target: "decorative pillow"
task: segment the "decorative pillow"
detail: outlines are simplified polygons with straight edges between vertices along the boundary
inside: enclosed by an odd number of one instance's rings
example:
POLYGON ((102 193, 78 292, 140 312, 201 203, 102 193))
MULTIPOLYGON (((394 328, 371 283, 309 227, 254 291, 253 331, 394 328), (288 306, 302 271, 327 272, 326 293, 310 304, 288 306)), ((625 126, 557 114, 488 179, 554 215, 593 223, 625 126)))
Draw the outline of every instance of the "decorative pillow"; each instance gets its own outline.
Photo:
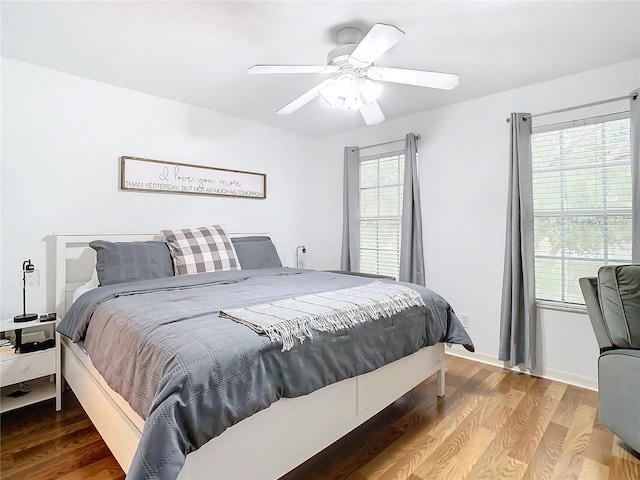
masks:
POLYGON ((246 237, 231 238, 233 244, 240 264, 243 269, 255 269, 281 267, 282 264, 275 247, 269 237, 265 236, 250 236, 246 237))
POLYGON ((206 272, 236 270, 241 268, 233 245, 224 229, 219 225, 193 229, 171 230, 161 230, 163 234, 171 252, 173 259, 174 270, 176 275, 192 274, 206 272))
POLYGON ((170 252, 166 244, 158 241, 138 242, 113 242, 99 240, 90 242, 89 246, 95 250, 97 255, 96 268, 99 282, 101 286, 134 281, 168 277, 173 276, 173 266, 170 252))

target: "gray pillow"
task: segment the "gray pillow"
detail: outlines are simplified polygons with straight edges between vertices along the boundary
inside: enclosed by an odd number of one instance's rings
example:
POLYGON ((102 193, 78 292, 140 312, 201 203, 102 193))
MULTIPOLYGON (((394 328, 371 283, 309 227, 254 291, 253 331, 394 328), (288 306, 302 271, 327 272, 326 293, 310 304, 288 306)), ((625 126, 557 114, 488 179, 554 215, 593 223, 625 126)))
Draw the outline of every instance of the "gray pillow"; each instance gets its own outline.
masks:
POLYGON ((275 247, 269 237, 265 236, 252 236, 248 237, 239 237, 231 239, 235 249, 240 265, 242 269, 255 269, 281 267, 282 265, 275 247))
POLYGON ((96 268, 98 279, 101 286, 134 281, 168 277, 174 275, 173 263, 169 249, 166 243, 158 241, 138 242, 113 242, 99 240, 90 242, 89 246, 95 250, 97 255, 96 268))

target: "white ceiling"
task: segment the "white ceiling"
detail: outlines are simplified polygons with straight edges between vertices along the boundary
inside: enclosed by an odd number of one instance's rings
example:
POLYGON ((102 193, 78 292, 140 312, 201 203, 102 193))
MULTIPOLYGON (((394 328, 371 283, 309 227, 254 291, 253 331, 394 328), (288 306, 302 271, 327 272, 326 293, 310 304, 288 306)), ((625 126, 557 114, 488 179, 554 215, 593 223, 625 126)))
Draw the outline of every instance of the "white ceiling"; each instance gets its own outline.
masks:
POLYGON ((279 116, 274 112, 325 78, 321 75, 247 75, 246 68, 256 63, 305 64, 326 64, 326 54, 337 45, 334 33, 342 26, 358 26, 366 32, 374 23, 391 23, 406 32, 406 37, 377 61, 378 65, 457 73, 461 84, 452 92, 386 83, 379 102, 388 120, 450 104, 640 57, 640 2, 599 1, 400 2, 396 1, 304 2, 185 1, 165 2, 18 2, 2 1, 2 55, 39 65, 316 137, 325 136, 364 125, 359 113, 332 109, 320 97, 289 116, 279 116))

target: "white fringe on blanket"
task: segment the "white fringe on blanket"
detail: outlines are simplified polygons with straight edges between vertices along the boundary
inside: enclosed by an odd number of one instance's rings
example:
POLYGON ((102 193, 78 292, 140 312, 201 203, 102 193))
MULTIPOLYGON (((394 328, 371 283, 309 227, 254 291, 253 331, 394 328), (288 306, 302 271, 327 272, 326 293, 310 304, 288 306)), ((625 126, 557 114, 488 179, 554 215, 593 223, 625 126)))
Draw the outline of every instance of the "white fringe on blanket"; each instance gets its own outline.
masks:
POLYGON ((389 317, 411 307, 425 305, 421 295, 412 289, 401 285, 376 281, 365 285, 309 295, 253 306, 220 311, 220 316, 228 318, 249 327, 258 333, 266 334, 272 342, 283 341, 282 351, 292 350, 295 336, 301 343, 306 339, 312 337, 311 329, 326 332, 342 330, 372 320, 389 317))

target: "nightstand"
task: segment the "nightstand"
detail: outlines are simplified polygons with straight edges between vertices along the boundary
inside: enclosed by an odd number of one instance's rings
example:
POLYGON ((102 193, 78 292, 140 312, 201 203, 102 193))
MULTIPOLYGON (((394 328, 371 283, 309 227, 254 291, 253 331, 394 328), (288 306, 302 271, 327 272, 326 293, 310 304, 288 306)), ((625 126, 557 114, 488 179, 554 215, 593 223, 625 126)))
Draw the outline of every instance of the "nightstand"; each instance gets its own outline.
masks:
POLYGON ((4 412, 52 398, 56 398, 56 411, 61 409, 60 340, 59 334, 54 330, 57 324, 56 320, 41 322, 37 320, 28 322, 16 323, 11 319, 0 321, 0 332, 14 332, 18 330, 23 330, 23 338, 28 331, 49 330, 55 341, 55 346, 49 349, 25 353, 15 353, 12 346, 0 347, 0 385, 1 389, 0 406, 0 412, 4 412), (18 390, 21 382, 26 383, 30 386, 24 390, 30 392, 21 396, 9 396, 7 395, 18 390))

